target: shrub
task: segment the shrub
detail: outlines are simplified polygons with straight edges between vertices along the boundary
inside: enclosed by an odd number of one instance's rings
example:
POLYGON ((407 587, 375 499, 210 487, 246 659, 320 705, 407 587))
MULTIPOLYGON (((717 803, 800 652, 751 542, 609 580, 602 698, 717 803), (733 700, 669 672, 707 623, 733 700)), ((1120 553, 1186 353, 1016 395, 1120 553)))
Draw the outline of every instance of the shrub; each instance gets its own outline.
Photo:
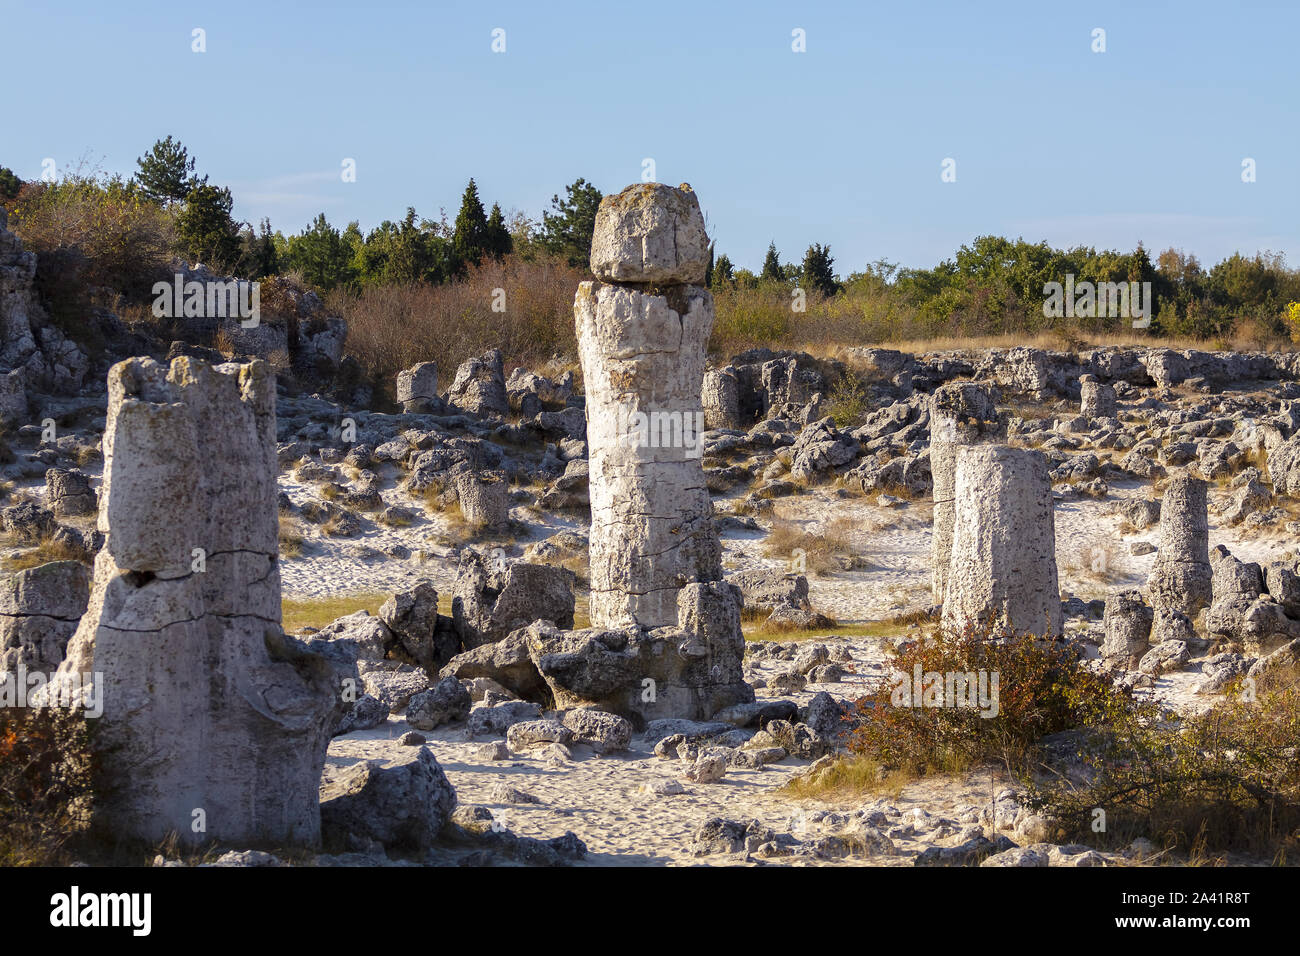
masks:
POLYGON ((138 300, 150 297, 152 284, 168 272, 175 235, 172 219, 163 209, 147 200, 139 190, 117 177, 112 179, 75 173, 56 183, 27 183, 19 194, 10 218, 10 227, 22 238, 26 247, 38 254, 38 289, 47 300, 66 300, 72 286, 76 288, 97 287, 138 300))
POLYGON ((441 387, 449 386, 459 363, 497 347, 505 354, 507 373, 513 364, 540 365, 558 354, 572 355, 577 351, 572 310, 574 295, 583 273, 553 258, 527 261, 514 254, 501 261, 485 257, 479 266, 470 266, 464 279, 436 286, 420 283, 366 287, 358 294, 335 292, 329 304, 349 321, 348 351, 385 393, 392 394, 397 372, 423 360, 437 362, 441 387), (504 301, 504 311, 493 311, 494 302, 504 301))
POLYGON ((1143 834, 1168 848, 1202 851, 1243 850, 1268 853, 1281 860, 1295 851, 1300 832, 1300 702, 1299 673, 1293 669, 1248 682, 1240 680, 1227 688, 1225 698, 1206 712, 1182 718, 1160 712, 1153 703, 1116 705, 1112 699, 1102 707, 1078 750, 1083 772, 1048 778, 1028 790, 1028 805, 1058 819, 1073 836, 1092 834, 1097 808, 1106 812, 1106 834, 1116 841, 1143 834))
MULTIPOLYGON (((1107 680, 1085 667, 1076 649, 1067 644, 998 632, 988 625, 969 624, 960 630, 940 628, 902 648, 895 665, 910 689, 918 666, 923 675, 937 674, 946 685, 939 689, 947 695, 946 675, 986 673, 988 690, 994 706, 920 706, 898 694, 899 683, 887 683, 855 704, 861 723, 850 739, 850 749, 887 767, 920 774, 932 771, 957 771, 983 762, 1000 761, 1012 772, 1024 770, 1043 736, 1084 725, 1100 706, 1120 711, 1125 701, 1107 680)), ((932 679, 923 676, 923 687, 932 686, 932 679)), ((951 697, 940 697, 940 703, 952 703, 951 697)))
POLYGON ((67 845, 86 828, 96 763, 90 747, 90 728, 82 712, 70 709, 1 707, 0 712, 0 865, 56 865, 69 863, 67 845))

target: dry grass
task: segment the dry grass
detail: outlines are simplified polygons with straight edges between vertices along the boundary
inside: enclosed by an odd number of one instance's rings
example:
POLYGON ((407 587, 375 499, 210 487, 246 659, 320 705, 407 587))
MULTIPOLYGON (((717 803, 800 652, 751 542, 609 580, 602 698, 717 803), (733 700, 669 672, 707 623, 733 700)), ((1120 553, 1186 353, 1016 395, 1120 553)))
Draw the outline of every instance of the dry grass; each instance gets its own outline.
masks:
POLYGON ((44 538, 36 545, 28 550, 5 557, 0 563, 5 571, 16 572, 59 561, 77 561, 89 565, 93 560, 93 555, 83 548, 48 538, 44 538))
POLYGON ((777 791, 791 798, 835 802, 856 799, 868 794, 883 795, 897 800, 907 784, 918 778, 902 769, 888 768, 874 759, 858 755, 844 756, 815 774, 805 774, 794 777, 777 791))
POLYGON ((588 275, 557 260, 541 259, 529 261, 510 255, 503 262, 487 259, 462 280, 435 286, 419 284, 368 287, 357 296, 337 291, 328 302, 349 321, 347 348, 386 396, 391 398, 397 372, 420 361, 436 361, 441 379, 449 384, 459 363, 497 347, 505 356, 507 373, 513 365, 538 366, 555 356, 576 354, 572 312, 575 289, 588 275), (505 312, 492 312, 495 289, 505 290, 505 312))
POLYGON ((290 634, 308 627, 318 629, 342 617, 364 609, 373 616, 390 595, 385 592, 357 592, 350 594, 303 598, 282 598, 282 618, 284 630, 290 634))
POLYGON ((793 561, 802 550, 806 573, 825 574, 851 566, 862 566, 866 561, 854 548, 850 537, 855 523, 846 518, 838 518, 825 523, 818 531, 810 532, 791 522, 779 520, 774 522, 771 531, 763 543, 764 551, 768 556, 793 561))
POLYGON ((279 553, 282 558, 292 559, 301 556, 304 539, 300 524, 297 519, 287 515, 280 515, 278 523, 279 547, 279 553))

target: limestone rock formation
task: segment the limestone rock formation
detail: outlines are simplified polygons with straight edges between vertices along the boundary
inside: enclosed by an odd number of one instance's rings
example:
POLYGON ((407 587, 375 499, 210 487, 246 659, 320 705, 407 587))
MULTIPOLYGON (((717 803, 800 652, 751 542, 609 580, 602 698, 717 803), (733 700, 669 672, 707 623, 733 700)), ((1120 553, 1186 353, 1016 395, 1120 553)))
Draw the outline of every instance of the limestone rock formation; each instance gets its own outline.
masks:
POLYGON ((599 279, 612 282, 703 285, 709 260, 709 243, 697 197, 687 183, 675 188, 659 183, 637 183, 602 199, 595 220, 590 262, 592 271, 599 279))
POLYGON ((506 388, 502 352, 498 349, 493 349, 480 356, 466 360, 459 367, 448 394, 449 401, 462 410, 485 417, 506 415, 509 410, 506 388))
POLYGON ((1055 550, 1053 502, 1047 461, 1040 452, 1003 445, 979 445, 960 448, 957 457, 953 538, 943 609, 943 624, 953 627, 991 622, 994 627, 1041 636, 1060 636, 1063 626, 1055 550))
POLYGON ((1172 479, 1162 498, 1159 525, 1161 538, 1158 555, 1146 586, 1146 599, 1154 609, 1167 608, 1177 610, 1192 618, 1211 601, 1213 572, 1209 561, 1207 499, 1207 486, 1204 480, 1181 474, 1172 479))
POLYGON ((1138 590, 1114 591, 1107 597, 1104 622, 1105 638, 1100 651, 1104 658, 1115 659, 1128 668, 1136 667, 1149 646, 1154 615, 1152 610, 1145 602, 1138 590))
POLYGON ((20 665, 28 671, 51 675, 64 658, 66 645, 86 610, 89 597, 89 577, 83 565, 74 561, 58 561, 20 571, 0 582, 0 673, 16 673, 20 665))
POLYGON ((475 551, 467 550, 462 553, 454 586, 453 621, 463 646, 468 650, 503 640, 513 631, 543 619, 563 628, 574 626, 575 592, 575 574, 565 568, 522 562, 507 562, 497 556, 486 561, 475 551))
POLYGON ((1115 418, 1117 409, 1116 394, 1113 386, 1101 383, 1094 375, 1085 375, 1080 378, 1081 399, 1080 414, 1086 418, 1115 418))
POLYGON ((28 413, 28 390, 47 390, 62 394, 73 393, 82 386, 90 364, 86 353, 50 321, 35 292, 37 256, 24 248, 17 236, 8 230, 7 212, 0 207, 0 422, 7 424, 24 424, 28 413))
POLYGON ((116 837, 157 842, 174 832, 186 845, 214 840, 243 843, 312 844, 320 838, 318 790, 328 740, 342 710, 329 663, 282 633, 278 558, 275 385, 265 363, 210 365, 180 357, 168 367, 143 357, 120 362, 111 369, 99 527, 109 536, 96 561, 91 599, 56 677, 62 683, 92 674, 105 704, 96 739, 102 755, 104 788, 94 807, 95 822, 116 837))
POLYGON ((942 604, 952 545, 956 495, 955 488, 957 454, 960 447, 1005 438, 1005 425, 1000 422, 995 406, 996 393, 988 386, 964 382, 940 386, 930 398, 930 472, 933 484, 932 597, 936 604, 942 604))
POLYGON ((438 384, 438 372, 436 362, 420 362, 407 369, 400 371, 397 376, 395 396, 398 403, 402 404, 404 412, 413 413, 428 412, 440 404, 437 388, 438 384))
MULTIPOLYGON (((703 418, 700 401, 706 346, 715 316, 709 290, 690 284, 662 285, 655 291, 594 281, 580 284, 575 300, 577 336, 585 383, 591 512, 591 622, 597 627, 657 626, 675 623, 678 590, 691 581, 716 581, 722 577, 720 544, 712 522, 712 507, 701 466, 703 418)), ((592 253, 592 269, 598 274, 645 275, 650 268, 660 281, 675 282, 694 276, 695 245, 678 243, 673 260, 654 235, 645 236, 646 260, 630 240, 617 246, 626 257, 626 271, 592 253)), ((613 203, 602 203, 602 229, 624 236, 661 220, 645 216, 643 202, 613 203), (611 221, 622 211, 627 217, 620 225, 611 221)), ((624 194, 671 198, 670 216, 695 205, 694 199, 659 185, 647 191, 635 186, 624 194)))
POLYGON ((753 689, 743 680, 744 639, 740 625, 741 594, 737 587, 724 582, 686 584, 678 594, 678 625, 647 630, 640 628, 615 629, 594 627, 567 633, 540 623, 527 630, 531 658, 551 691, 556 708, 592 708, 626 717, 639 729, 652 720, 670 718, 705 720, 725 708, 754 701, 753 689))

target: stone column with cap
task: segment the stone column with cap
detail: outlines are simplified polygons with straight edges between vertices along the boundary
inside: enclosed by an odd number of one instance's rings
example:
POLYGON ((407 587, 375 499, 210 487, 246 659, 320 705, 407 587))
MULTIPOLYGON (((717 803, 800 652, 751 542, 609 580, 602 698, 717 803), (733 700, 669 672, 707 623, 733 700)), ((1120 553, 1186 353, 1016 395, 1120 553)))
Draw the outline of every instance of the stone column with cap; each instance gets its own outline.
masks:
POLYGON ((644 182, 603 198, 596 217, 590 262, 596 280, 581 283, 575 298, 575 323, 585 386, 592 522, 590 534, 591 624, 608 627, 673 625, 677 622, 678 592, 686 583, 722 580, 721 552, 702 466, 704 418, 701 397, 707 344, 714 321, 713 300, 704 283, 710 247, 698 201, 691 188, 644 182))

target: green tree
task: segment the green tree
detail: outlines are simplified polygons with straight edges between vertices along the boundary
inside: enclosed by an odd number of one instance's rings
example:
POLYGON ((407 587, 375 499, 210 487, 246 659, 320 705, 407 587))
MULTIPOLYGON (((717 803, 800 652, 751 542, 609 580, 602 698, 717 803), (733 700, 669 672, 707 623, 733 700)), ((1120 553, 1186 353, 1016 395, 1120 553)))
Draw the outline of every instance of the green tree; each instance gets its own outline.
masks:
POLYGON ((802 270, 802 281, 807 288, 815 290, 828 297, 835 294, 839 287, 833 272, 833 260, 830 254, 830 247, 814 244, 809 246, 804 258, 802 270))
POLYGON ((785 277, 774 242, 769 245, 760 274, 760 278, 778 281, 783 281, 785 277))
POLYGON ((231 217, 233 201, 229 188, 220 188, 201 183, 193 186, 186 195, 184 207, 176 218, 177 235, 186 253, 192 260, 204 262, 218 269, 228 269, 236 266, 240 258, 241 246, 238 226, 231 217))
POLYGON ((151 150, 137 160, 138 170, 134 179, 148 198, 166 205, 182 200, 186 200, 193 189, 207 184, 207 176, 200 179, 194 176, 195 160, 189 156, 185 147, 168 135, 165 140, 156 141, 151 150))
POLYGON ((11 199, 16 197, 22 186, 22 181, 14 174, 12 170, 6 167, 0 167, 0 198, 11 199))
POLYGON ((350 248, 338 230, 329 224, 323 212, 316 217, 309 229, 289 240, 289 264, 300 271, 307 282, 320 289, 326 291, 351 282, 354 276, 350 256, 350 248))
POLYGON ((452 240, 455 254, 462 262, 478 265, 486 249, 488 224, 486 214, 478 193, 475 181, 471 178, 463 194, 461 206, 456 218, 452 240))
POLYGON ((735 282, 735 266, 726 254, 722 254, 716 260, 713 265, 710 288, 715 289, 729 286, 735 282))
POLYGON ((280 270, 278 254, 269 219, 263 218, 256 233, 251 227, 241 230, 240 238, 242 249, 236 273, 242 277, 256 279, 278 274, 280 270))
POLYGON ((562 202, 557 194, 552 199, 552 212, 543 212, 542 245, 549 253, 565 257, 570 266, 583 267, 589 264, 596 213, 603 197, 600 190, 580 178, 566 188, 566 198, 562 202))
POLYGON ((485 251, 499 262, 513 250, 513 240, 510 232, 506 225, 499 204, 494 203, 487 222, 485 246, 485 251))

